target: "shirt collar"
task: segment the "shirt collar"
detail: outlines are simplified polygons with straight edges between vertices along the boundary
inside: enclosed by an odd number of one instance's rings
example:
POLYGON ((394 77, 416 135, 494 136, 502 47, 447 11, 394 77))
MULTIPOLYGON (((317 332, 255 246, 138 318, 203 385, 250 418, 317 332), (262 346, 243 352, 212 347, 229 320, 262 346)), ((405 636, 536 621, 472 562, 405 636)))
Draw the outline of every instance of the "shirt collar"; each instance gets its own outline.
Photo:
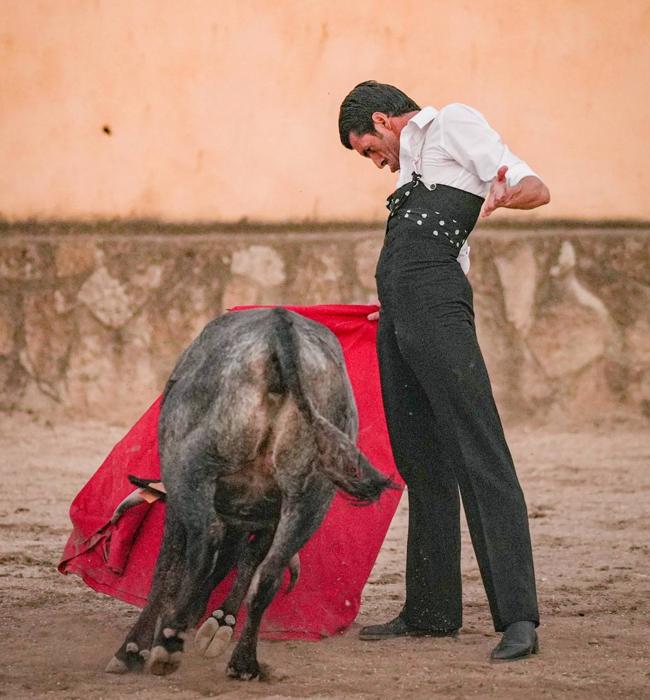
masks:
POLYGON ((423 128, 436 118, 438 111, 433 106, 427 106, 422 109, 413 117, 409 120, 408 124, 414 123, 419 129, 423 128))
POLYGON ((397 188, 409 181, 414 168, 418 168, 419 155, 424 137, 423 129, 435 119, 439 111, 429 105, 412 117, 402 130, 400 137, 400 172, 398 179, 397 188))

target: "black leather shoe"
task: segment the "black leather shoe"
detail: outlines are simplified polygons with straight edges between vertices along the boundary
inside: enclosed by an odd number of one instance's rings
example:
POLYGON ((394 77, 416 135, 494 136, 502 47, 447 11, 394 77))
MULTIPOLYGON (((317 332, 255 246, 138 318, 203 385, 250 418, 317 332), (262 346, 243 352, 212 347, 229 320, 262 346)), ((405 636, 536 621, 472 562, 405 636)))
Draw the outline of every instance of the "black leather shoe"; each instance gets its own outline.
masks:
POLYGON ((525 658, 537 653, 539 649, 539 644, 534 622, 528 621, 520 621, 511 624, 507 627, 500 642, 493 650, 491 654, 491 659, 497 661, 510 661, 525 658))
POLYGON ((409 625, 399 616, 386 623, 363 627, 358 635, 361 640, 372 641, 400 637, 458 637, 458 630, 426 630, 413 627, 409 625))

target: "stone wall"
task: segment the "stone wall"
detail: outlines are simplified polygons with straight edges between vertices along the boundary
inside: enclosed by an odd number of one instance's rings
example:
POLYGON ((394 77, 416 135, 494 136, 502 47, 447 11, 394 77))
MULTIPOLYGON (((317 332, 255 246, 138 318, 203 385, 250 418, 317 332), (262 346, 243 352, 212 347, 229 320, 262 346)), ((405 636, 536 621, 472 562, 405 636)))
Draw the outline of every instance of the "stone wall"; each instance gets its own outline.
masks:
MULTIPOLYGON (((8 224, 0 234, 0 407, 100 417, 129 422, 157 396, 179 353, 210 319, 232 304, 277 304, 357 303, 374 301, 374 268, 383 238, 380 230, 289 232, 220 232, 206 227, 126 223, 108 224, 8 224)), ((473 233, 471 272, 479 336, 493 380, 497 400, 506 420, 521 419, 570 423, 650 416, 650 261, 648 230, 570 229, 528 230, 490 230, 473 233)))

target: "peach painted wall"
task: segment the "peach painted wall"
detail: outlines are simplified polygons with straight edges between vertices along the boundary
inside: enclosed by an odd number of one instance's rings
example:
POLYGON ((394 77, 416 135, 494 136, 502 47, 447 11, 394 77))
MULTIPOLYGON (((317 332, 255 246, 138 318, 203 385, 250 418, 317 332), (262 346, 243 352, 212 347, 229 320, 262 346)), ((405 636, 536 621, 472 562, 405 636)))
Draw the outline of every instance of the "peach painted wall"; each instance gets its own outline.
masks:
POLYGON ((424 105, 462 101, 479 108, 502 134, 505 141, 534 167, 552 189, 553 204, 534 214, 539 217, 650 219, 650 92, 650 2, 640 0, 495 0, 487 3, 474 0, 327 0, 0 0, 0 216, 12 220, 27 218, 157 217, 166 220, 372 220, 382 218, 384 197, 394 180, 339 146, 336 121, 340 100, 354 84, 369 77, 399 85, 424 105))

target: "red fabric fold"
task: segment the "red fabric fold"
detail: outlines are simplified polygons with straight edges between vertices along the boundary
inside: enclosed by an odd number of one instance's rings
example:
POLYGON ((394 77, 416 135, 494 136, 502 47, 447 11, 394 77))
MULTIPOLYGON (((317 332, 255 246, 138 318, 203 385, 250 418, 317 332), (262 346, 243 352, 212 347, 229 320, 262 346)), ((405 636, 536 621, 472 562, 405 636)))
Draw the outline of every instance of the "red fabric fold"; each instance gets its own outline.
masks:
MULTIPOLYGON (((117 445, 73 501, 70 511, 73 528, 58 568, 63 573, 77 573, 91 588, 140 606, 146 603, 163 530, 165 504, 161 501, 139 505, 128 511, 114 526, 109 523, 114 509, 134 488, 126 479, 129 473, 156 479, 160 473, 157 438, 157 427, 160 404, 159 397, 117 445)), ((338 493, 321 526, 301 551, 301 576, 294 590, 287 595, 285 585, 268 608, 262 622, 261 637, 278 639, 317 639, 343 630, 353 622, 359 610, 361 593, 375 561, 400 497, 400 491, 388 490, 376 504, 360 508, 338 493)), ((306 307, 287 307, 330 328, 340 340, 358 408, 360 423, 358 445, 374 466, 399 484, 403 483, 395 469, 387 434, 380 391, 375 343, 377 323, 366 320, 366 315, 378 307, 361 305, 323 305, 306 307)), ((233 580, 231 575, 212 594, 208 609, 213 610, 223 600, 233 580)), ((233 311, 255 307, 234 307, 233 311)))

